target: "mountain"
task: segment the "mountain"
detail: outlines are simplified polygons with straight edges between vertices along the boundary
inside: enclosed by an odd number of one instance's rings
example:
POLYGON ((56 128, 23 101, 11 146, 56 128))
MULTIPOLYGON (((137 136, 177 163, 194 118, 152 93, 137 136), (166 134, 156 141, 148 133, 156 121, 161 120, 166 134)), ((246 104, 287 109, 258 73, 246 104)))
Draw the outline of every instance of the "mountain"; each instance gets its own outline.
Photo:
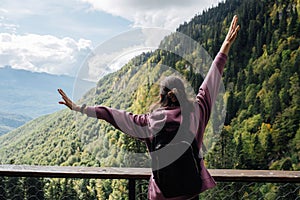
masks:
MULTIPOLYGON (((300 4, 299 0, 264 1, 246 0, 229 0, 196 16, 190 21, 179 26, 177 30, 197 41, 213 57, 217 54, 225 35, 234 14, 238 14, 241 27, 239 35, 231 50, 223 76, 223 80, 226 90, 222 98, 224 102, 217 103, 215 107, 226 113, 225 124, 218 133, 221 126, 214 121, 222 116, 214 115, 206 132, 206 143, 210 144, 205 157, 206 164, 210 168, 257 169, 300 170, 300 93, 300 67, 300 4), (227 103, 226 111, 221 109, 223 103, 227 103)), ((149 166, 149 159, 145 146, 138 141, 132 139, 104 122, 84 116, 66 109, 36 119, 0 138, 0 163, 31 164, 39 165, 106 166, 136 166, 140 167, 149 166)), ((191 52, 185 52, 185 59, 165 49, 184 49, 187 41, 178 39, 177 34, 171 34, 162 41, 160 48, 155 51, 141 54, 130 61, 121 69, 100 79, 96 87, 87 92, 79 102, 90 105, 99 104, 127 110, 137 113, 147 112, 152 104, 157 101, 158 89, 155 81, 161 76, 170 73, 170 68, 177 71, 189 81, 195 91, 204 79, 192 66, 203 68, 197 64, 204 60, 198 58, 199 48, 195 49, 191 52), (170 66, 165 69, 161 66, 170 66)), ((122 199, 126 194, 122 193, 124 182, 106 181, 101 187, 101 199, 108 199, 111 194, 118 199, 122 199)), ((275 198, 280 196, 280 188, 273 184, 263 185, 263 190, 257 189, 261 186, 247 187, 247 194, 258 193, 262 196, 271 195, 275 198)), ((285 191, 286 199, 292 199, 295 190, 292 186, 285 191)), ((221 191, 214 191, 213 196, 225 194, 221 191)), ((234 193, 235 189, 226 193, 234 193)))
POLYGON ((14 69, 9 66, 6 66, 0 69, 0 124, 1 128, 0 135, 17 127, 32 119, 42 115, 49 114, 61 109, 61 106, 57 104, 58 100, 57 92, 57 88, 64 88, 70 95, 76 90, 74 98, 77 99, 87 91, 97 84, 88 81, 78 80, 73 77, 54 75, 43 73, 30 72, 30 71, 14 69))
POLYGON ((33 119, 27 116, 14 114, 8 113, 6 113, 0 112, 0 135, 1 135, 10 131, 11 131, 16 128, 19 127, 29 121, 33 119))

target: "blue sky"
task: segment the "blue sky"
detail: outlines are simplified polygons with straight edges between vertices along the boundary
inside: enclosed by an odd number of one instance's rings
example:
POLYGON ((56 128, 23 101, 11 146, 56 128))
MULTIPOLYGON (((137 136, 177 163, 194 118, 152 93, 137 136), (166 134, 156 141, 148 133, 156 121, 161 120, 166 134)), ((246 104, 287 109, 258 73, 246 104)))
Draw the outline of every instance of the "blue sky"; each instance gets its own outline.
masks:
POLYGON ((217 4, 219 0, 154 0, 150 1, 138 0, 0 0, 0 67, 7 65, 17 68, 40 72, 45 72, 53 74, 62 74, 75 75, 87 56, 99 46, 117 36, 140 27, 157 28, 164 30, 175 31, 179 24, 189 20, 204 9, 217 4))

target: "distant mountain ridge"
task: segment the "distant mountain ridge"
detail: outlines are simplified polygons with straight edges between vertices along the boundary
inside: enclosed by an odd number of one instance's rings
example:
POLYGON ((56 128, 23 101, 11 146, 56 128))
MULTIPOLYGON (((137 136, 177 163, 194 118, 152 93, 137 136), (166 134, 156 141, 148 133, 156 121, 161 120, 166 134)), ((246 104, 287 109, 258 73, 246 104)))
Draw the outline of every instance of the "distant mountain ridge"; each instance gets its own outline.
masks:
POLYGON ((73 93, 75 82, 79 87, 75 89, 77 95, 73 99, 78 99, 80 98, 79 94, 83 94, 91 88, 95 86, 95 83, 81 80, 76 80, 76 78, 63 75, 55 75, 44 73, 39 73, 18 69, 14 69, 9 66, 6 66, 0 69, 0 135, 17 127, 34 118, 47 114, 49 114, 61 109, 61 106, 57 103, 59 96, 57 93, 57 88, 62 88, 71 95, 73 93))
POLYGON ((21 115, 9 113, 0 112, 0 135, 1 135, 13 130, 18 127, 22 125, 31 120, 33 119, 27 116, 21 115))

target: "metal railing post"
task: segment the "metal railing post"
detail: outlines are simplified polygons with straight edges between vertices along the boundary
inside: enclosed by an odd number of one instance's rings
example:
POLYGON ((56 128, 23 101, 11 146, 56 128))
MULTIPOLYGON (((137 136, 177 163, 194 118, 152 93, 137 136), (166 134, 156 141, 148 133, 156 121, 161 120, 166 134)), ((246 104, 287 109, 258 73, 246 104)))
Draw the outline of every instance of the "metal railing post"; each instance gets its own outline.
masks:
POLYGON ((129 181, 128 184, 129 196, 129 200, 135 200, 135 193, 136 195, 135 184, 136 180, 131 178, 127 180, 129 181))

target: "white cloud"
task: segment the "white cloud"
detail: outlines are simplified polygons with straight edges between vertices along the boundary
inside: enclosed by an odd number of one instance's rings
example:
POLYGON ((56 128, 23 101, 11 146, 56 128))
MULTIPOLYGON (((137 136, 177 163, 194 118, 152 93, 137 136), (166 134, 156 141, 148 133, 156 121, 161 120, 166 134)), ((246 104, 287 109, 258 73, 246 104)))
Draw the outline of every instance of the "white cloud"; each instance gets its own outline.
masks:
POLYGON ((157 49, 161 41, 165 35, 170 34, 170 31, 160 28, 140 28, 136 29, 133 29, 127 32, 123 32, 123 33, 111 38, 95 48, 85 61, 78 73, 78 77, 89 80, 96 81, 101 77, 107 74, 115 71, 119 69, 125 65, 129 60, 140 54, 144 52, 148 52, 153 51, 157 49))
POLYGON ((125 49, 118 51, 110 53, 107 53, 95 54, 88 59, 86 65, 84 66, 88 69, 80 69, 82 70, 82 74, 77 75, 83 79, 87 79, 92 81, 96 81, 100 78, 107 74, 115 71, 119 69, 125 65, 129 61, 136 56, 139 55, 144 52, 148 52, 153 50, 156 48, 138 46, 134 47, 135 46, 132 46, 125 49), (87 74, 83 74, 83 72, 87 72, 87 74))
POLYGON ((156 49, 163 37, 169 34, 177 28, 181 24, 192 19, 197 14, 201 13, 205 9, 214 5, 215 5, 222 0, 188 0, 184 1, 180 0, 155 0, 151 1, 131 0, 80 0, 83 2, 90 4, 92 9, 97 11, 109 13, 114 16, 118 16, 126 19, 132 22, 132 27, 142 27, 142 35, 134 31, 130 31, 128 33, 123 33, 119 36, 115 37, 101 45, 102 52, 94 52, 95 54, 91 56, 82 70, 82 78, 96 80, 100 77, 106 74, 116 70, 123 66, 129 59, 141 53, 156 49), (134 44, 128 44, 135 41, 138 42, 134 44), (156 30, 150 28, 157 27, 159 28, 156 30), (112 48, 103 50, 108 46, 112 48))
MULTIPOLYGON (((84 77, 95 80, 104 73, 110 72, 122 66, 127 60, 140 52, 156 48, 163 37, 168 34, 176 28, 182 23, 189 20, 203 9, 216 4, 220 0, 155 0, 151 1, 133 0, 60 0, 47 0, 43 1, 33 0, 25 0, 16 2, 9 0, 0 0, 2 7, 0 10, 0 67, 6 65, 10 65, 15 68, 20 68, 35 71, 46 72, 54 74, 70 74, 75 75, 88 53, 92 47, 92 37, 99 38, 104 32, 107 39, 112 35, 110 26, 99 22, 100 19, 95 17, 100 15, 85 15, 89 7, 95 10, 112 14, 105 16, 105 20, 109 21, 111 15, 121 17, 130 21, 133 27, 159 27, 164 29, 164 31, 145 31, 141 43, 135 44, 126 44, 127 41, 131 42, 141 38, 129 31, 129 34, 121 34, 126 37, 118 42, 111 42, 109 47, 116 45, 115 49, 108 49, 102 54, 97 53, 98 56, 89 61, 91 66, 85 70, 84 77), (80 14, 82 21, 74 16, 80 14), (89 40, 77 38, 87 38, 88 36, 89 40), (59 37, 61 35, 69 37, 59 37)), ((117 25, 122 28, 122 23, 117 25)), ((94 38, 93 43, 96 43, 94 38)))
POLYGON ((0 30, 5 30, 7 32, 15 33, 18 27, 19 26, 8 21, 7 17, 5 16, 8 12, 9 11, 5 9, 1 9, 0 7, 0 30))
POLYGON ((204 9, 212 6, 217 4, 221 0, 188 0, 184 1, 180 0, 163 0, 165 1, 157 0, 148 1, 136 0, 100 0, 81 0, 84 2, 90 3, 93 9, 106 12, 116 16, 122 17, 133 22, 133 27, 160 27, 173 30, 180 24, 184 22, 189 20, 204 9))
POLYGON ((69 37, 59 38, 49 35, 40 35, 34 34, 18 35, 6 33, 0 33, 0 66, 11 65, 13 68, 24 69, 32 71, 45 72, 53 74, 64 74, 75 75, 85 57, 91 48, 91 41, 83 39, 76 41, 69 37))

